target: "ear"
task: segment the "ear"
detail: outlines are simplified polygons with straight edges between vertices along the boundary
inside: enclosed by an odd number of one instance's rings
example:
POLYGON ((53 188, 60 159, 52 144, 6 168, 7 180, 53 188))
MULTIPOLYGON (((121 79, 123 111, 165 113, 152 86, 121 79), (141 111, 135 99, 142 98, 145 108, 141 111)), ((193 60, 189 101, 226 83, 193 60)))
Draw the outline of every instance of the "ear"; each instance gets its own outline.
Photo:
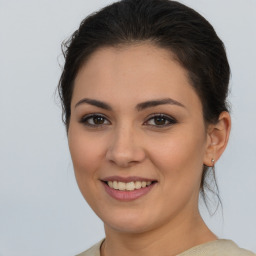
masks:
POLYGON ((207 166, 213 166, 216 161, 218 160, 224 151, 227 145, 230 133, 231 125, 231 118, 229 113, 225 111, 223 111, 220 115, 217 123, 215 124, 209 124, 207 131, 207 142, 205 154, 204 159, 204 164, 207 166))

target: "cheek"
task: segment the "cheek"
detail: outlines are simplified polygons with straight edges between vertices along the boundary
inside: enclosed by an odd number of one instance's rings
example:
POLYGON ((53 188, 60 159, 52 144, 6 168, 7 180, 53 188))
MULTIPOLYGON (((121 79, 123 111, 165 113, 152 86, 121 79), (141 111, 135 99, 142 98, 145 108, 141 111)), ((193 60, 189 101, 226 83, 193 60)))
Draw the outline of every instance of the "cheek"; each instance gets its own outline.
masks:
POLYGON ((69 147, 73 164, 76 180, 79 188, 83 196, 87 202, 93 209, 97 208, 96 202, 99 201, 100 196, 98 195, 99 191, 99 178, 98 174, 101 167, 102 161, 99 160, 102 159, 102 155, 104 155, 102 142, 98 144, 99 140, 93 136, 85 136, 84 132, 81 128, 74 125, 70 127, 68 137, 69 147))
POLYGON ((68 137, 69 147, 73 164, 76 177, 79 187, 81 182, 87 182, 90 180, 87 178, 96 178, 96 172, 99 167, 100 161, 99 161, 104 153, 103 150, 103 145, 98 142, 93 136, 85 136, 83 131, 81 129, 77 129, 71 126, 70 128, 68 137))
POLYGON ((167 180, 172 183, 173 187, 179 187, 179 184, 183 186, 198 186, 200 183, 203 163, 205 144, 205 138, 200 131, 195 132, 186 132, 174 133, 167 137, 156 140, 154 144, 154 149, 151 145, 151 161, 157 166, 160 171, 161 175, 167 180))

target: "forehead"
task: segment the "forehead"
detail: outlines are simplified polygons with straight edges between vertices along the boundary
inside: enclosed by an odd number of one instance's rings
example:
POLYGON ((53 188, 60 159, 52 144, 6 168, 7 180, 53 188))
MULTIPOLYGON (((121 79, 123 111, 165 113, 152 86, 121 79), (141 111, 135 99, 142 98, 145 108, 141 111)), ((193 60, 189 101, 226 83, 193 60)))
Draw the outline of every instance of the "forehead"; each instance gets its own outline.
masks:
POLYGON ((127 45, 119 47, 110 47, 102 48, 94 52, 85 64, 81 67, 75 80, 75 85, 73 97, 74 101, 79 100, 82 96, 91 97, 106 101, 107 98, 113 102, 116 100, 123 103, 128 102, 148 100, 150 98, 163 98, 167 96, 179 101, 184 101, 188 100, 201 106, 201 103, 192 86, 189 81, 187 72, 174 58, 170 51, 155 46, 150 44, 140 44, 138 45, 127 45))
MULTIPOLYGON (((161 48, 149 43, 139 43, 137 44, 131 44, 119 45, 115 47, 103 47, 99 49, 92 53, 92 54, 80 69, 76 78, 77 81, 81 73, 88 75, 90 74, 93 75, 93 72, 97 72, 97 74, 105 75, 110 74, 111 70, 115 75, 115 76, 121 72, 123 75, 127 74, 131 75, 131 70, 135 75, 139 73, 143 76, 143 72, 150 72, 159 71, 156 67, 160 65, 166 67, 162 74, 166 69, 170 70, 168 66, 173 62, 178 66, 178 62, 176 62, 173 54, 169 51, 165 49, 161 48)), ((187 72, 181 68, 180 70, 186 76, 187 72)))

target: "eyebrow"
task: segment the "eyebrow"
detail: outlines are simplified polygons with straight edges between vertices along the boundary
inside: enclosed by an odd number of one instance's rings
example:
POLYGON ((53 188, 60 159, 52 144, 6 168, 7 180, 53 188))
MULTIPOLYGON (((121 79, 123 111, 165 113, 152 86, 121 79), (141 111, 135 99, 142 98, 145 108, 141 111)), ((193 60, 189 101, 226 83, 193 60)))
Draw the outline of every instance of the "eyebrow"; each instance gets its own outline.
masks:
MULTIPOLYGON (((183 107, 185 108, 185 106, 181 103, 173 99, 169 98, 165 98, 163 99, 159 99, 146 101, 138 104, 136 105, 136 109, 139 111, 141 111, 147 108, 155 107, 156 106, 168 104, 183 107)), ((112 107, 108 104, 104 102, 98 100, 86 98, 83 99, 76 103, 75 108, 80 105, 85 103, 107 110, 111 111, 112 109, 112 107)))
POLYGON ((80 105, 85 103, 101 108, 107 110, 112 110, 111 106, 106 103, 93 99, 85 98, 76 103, 75 108, 80 105))
POLYGON ((174 105, 182 107, 186 108, 185 107, 182 103, 181 103, 173 99, 169 98, 163 98, 165 99, 153 100, 152 100, 140 103, 136 106, 136 109, 139 111, 141 111, 147 108, 154 107, 159 105, 163 105, 167 104, 174 105))

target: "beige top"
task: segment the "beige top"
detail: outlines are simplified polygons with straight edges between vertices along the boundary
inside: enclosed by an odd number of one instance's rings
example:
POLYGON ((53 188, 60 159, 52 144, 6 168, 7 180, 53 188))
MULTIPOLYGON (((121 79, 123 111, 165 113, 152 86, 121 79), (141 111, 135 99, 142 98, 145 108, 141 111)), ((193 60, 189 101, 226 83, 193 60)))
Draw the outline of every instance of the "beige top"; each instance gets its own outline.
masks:
MULTIPOLYGON (((247 250, 239 248, 233 241, 229 240, 222 239, 218 239, 218 240, 213 241, 200 245, 194 247, 176 256, 256 256, 256 254, 253 253, 247 250)), ((100 242, 96 244, 89 249, 84 252, 83 252, 76 256, 100 256, 100 247, 103 241, 100 241, 100 242)))

